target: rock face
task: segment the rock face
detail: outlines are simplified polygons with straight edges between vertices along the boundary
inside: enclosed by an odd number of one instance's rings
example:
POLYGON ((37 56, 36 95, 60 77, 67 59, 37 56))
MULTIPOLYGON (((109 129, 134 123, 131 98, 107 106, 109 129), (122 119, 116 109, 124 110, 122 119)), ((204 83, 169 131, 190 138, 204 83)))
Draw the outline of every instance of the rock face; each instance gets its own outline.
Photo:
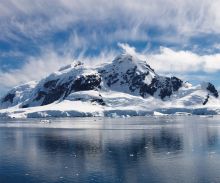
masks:
POLYGON ((151 83, 149 85, 147 84, 142 85, 142 86, 140 89, 140 93, 142 97, 144 97, 148 94, 152 95, 152 96, 156 93, 158 94, 161 99, 163 99, 172 95, 174 91, 175 92, 179 90, 178 89, 182 86, 183 81, 175 77, 170 77, 172 78, 166 77, 156 77, 154 78, 153 78, 151 83))
MULTIPOLYGON (((134 96, 145 98, 152 97, 165 101, 169 100, 171 96, 178 93, 181 88, 186 88, 190 91, 190 86, 185 87, 183 81, 175 76, 171 77, 160 76, 144 61, 140 60, 135 56, 127 54, 122 54, 117 57, 109 64, 95 68, 89 68, 85 66, 80 62, 77 62, 62 68, 58 71, 50 75, 38 83, 25 84, 15 88, 8 92, 5 97, 2 98, 0 104, 1 108, 6 108, 18 105, 21 108, 25 108, 37 106, 44 106, 56 102, 62 101, 71 95, 73 98, 75 92, 84 91, 89 91, 91 90, 99 92, 104 91, 111 91, 125 93, 134 96)), ((207 90, 207 94, 204 97, 204 101, 200 104, 206 105, 209 101, 210 94, 217 98, 219 97, 218 93, 213 84, 209 83, 204 85, 204 90, 207 90)), ((101 105, 107 105, 101 94, 94 98, 88 98, 88 102, 95 102, 101 105)), ((71 100, 86 100, 79 97, 71 100)))
POLYGON ((7 93, 0 101, 0 108, 6 108, 20 104, 24 101, 28 99, 30 97, 30 93, 32 92, 36 85, 36 82, 30 82, 25 84, 14 88, 7 93))
POLYGON ((34 97, 31 101, 27 102, 21 107, 25 108, 30 106, 28 103, 41 101, 39 105, 46 105, 54 102, 61 99, 65 99, 69 94, 73 92, 80 91, 92 90, 96 88, 100 88, 101 79, 99 75, 95 74, 90 74, 92 75, 86 75, 77 77, 72 80, 65 82, 61 82, 60 84, 58 79, 54 80, 50 80, 43 84, 43 87, 36 93, 36 97, 34 97))
POLYGON ((218 92, 213 84, 209 83, 208 82, 207 87, 206 89, 210 92, 217 98, 219 97, 219 96, 218 92))
POLYGON ((2 99, 2 103, 4 103, 8 102, 13 103, 13 101, 15 97, 15 93, 9 93, 2 99))
POLYGON ((146 97, 150 95, 153 96, 158 96, 163 99, 172 95, 172 93, 177 91, 182 85, 183 81, 182 81, 176 77, 165 77, 157 75, 153 69, 145 62, 138 59, 130 55, 120 55, 112 63, 108 65, 103 69, 99 71, 107 86, 108 87, 114 90, 129 93, 142 96, 142 97, 146 97))

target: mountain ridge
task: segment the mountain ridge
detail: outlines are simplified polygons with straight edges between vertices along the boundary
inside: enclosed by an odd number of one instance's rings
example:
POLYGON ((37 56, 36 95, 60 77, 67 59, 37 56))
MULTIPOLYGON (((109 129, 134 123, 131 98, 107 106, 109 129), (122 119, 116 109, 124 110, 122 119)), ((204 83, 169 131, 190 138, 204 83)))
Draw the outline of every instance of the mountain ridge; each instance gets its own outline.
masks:
MULTIPOLYGON (((65 66, 38 82, 32 82, 16 87, 11 90, 1 99, 0 106, 0 116, 20 116, 18 115, 14 115, 16 112, 22 116, 27 117, 28 111, 34 110, 43 106, 49 106, 54 105, 53 110, 62 103, 68 102, 72 102, 72 108, 68 109, 70 111, 77 111, 75 108, 76 101, 83 103, 84 107, 92 105, 91 107, 95 105, 98 108, 95 114, 105 115, 105 110, 112 110, 118 107, 117 98, 120 94, 120 98, 124 95, 127 101, 123 104, 122 100, 120 104, 123 110, 125 104, 126 104, 128 108, 133 106, 133 103, 129 104, 129 97, 133 99, 135 96, 140 103, 139 109, 133 111, 152 111, 161 107, 167 107, 178 107, 187 108, 192 107, 201 108, 208 105, 212 105, 219 102, 219 95, 214 85, 208 82, 205 82, 197 86, 193 86, 174 76, 170 77, 162 76, 156 73, 155 70, 148 65, 146 61, 140 59, 135 55, 124 53, 119 55, 110 63, 92 68, 87 67, 81 62, 75 62, 69 65, 65 66), (144 107, 141 103, 141 99, 143 104, 147 102, 155 103, 155 106, 150 110, 148 106, 144 107), (116 94, 115 103, 112 104, 113 96, 110 101, 107 95, 116 94), (18 111, 24 111, 19 113, 18 111)), ((77 112, 84 114, 88 112, 82 109, 77 112)), ((63 111, 66 111, 65 105, 63 111)), ((44 111, 46 107, 41 109, 44 111)))

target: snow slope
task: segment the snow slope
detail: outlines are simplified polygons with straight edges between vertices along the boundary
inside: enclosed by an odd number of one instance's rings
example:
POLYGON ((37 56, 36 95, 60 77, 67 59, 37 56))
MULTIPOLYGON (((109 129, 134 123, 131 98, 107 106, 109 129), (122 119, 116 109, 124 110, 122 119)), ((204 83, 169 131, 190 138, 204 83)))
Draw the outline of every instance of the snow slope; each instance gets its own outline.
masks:
POLYGON ((86 66, 80 62, 76 62, 64 67, 38 82, 31 82, 14 88, 5 96, 1 99, 0 106, 0 117, 20 118, 33 117, 51 117, 106 116, 114 117, 121 116, 127 117, 137 115, 190 114, 197 114, 201 115, 210 114, 220 114, 220 101, 218 96, 218 92, 211 83, 205 82, 197 86, 193 86, 189 83, 183 81, 176 77, 167 77, 159 75, 148 65, 146 61, 140 60, 136 55, 132 55, 127 53, 123 53, 117 57, 110 63, 92 68, 86 66))

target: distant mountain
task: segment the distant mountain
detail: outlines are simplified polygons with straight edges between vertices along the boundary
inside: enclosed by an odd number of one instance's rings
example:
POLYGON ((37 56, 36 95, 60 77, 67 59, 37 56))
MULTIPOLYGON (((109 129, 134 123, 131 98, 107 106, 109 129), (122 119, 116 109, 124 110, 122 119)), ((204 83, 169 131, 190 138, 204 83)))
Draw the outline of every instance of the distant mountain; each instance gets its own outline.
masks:
POLYGON ((110 63, 93 68, 92 69, 80 62, 75 62, 58 70, 39 82, 31 82, 14 88, 3 97, 0 102, 0 116, 3 117, 64 117, 87 116, 130 116, 136 115, 167 114, 218 114, 220 107, 219 95, 214 85, 208 82, 205 82, 197 86, 193 86, 189 83, 183 81, 175 76, 169 77, 158 75, 145 61, 138 59, 136 55, 132 55, 125 53, 118 56, 110 63))

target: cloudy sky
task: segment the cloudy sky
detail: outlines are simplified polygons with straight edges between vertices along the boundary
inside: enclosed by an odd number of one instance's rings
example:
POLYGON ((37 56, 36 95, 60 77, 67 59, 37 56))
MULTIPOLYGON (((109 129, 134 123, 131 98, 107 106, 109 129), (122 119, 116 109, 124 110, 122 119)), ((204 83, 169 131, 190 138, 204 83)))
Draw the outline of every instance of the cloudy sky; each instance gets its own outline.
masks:
POLYGON ((220 6, 220 0, 127 0, 120 1, 116 0, 68 0, 0 0, 0 96, 11 87, 32 80, 38 80, 62 66, 77 59, 82 60, 90 64, 106 62, 112 60, 121 50, 118 45, 134 51, 142 57, 146 58, 149 64, 159 73, 163 74, 174 75, 194 83, 198 81, 208 80, 220 87, 220 11, 218 10, 220 6))

